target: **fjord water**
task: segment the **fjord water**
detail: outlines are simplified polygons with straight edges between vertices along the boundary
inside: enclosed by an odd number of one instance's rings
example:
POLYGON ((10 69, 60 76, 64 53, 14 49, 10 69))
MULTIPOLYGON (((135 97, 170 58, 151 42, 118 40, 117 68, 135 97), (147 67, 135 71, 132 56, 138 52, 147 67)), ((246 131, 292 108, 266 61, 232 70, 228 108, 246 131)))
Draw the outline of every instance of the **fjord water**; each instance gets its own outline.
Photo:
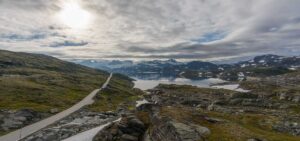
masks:
POLYGON ((137 81, 134 81, 135 85, 135 88, 138 88, 144 90, 150 89, 155 87, 160 84, 169 84, 186 85, 190 85, 200 87, 210 87, 211 83, 212 84, 222 83, 226 81, 216 78, 206 78, 202 79, 194 80, 183 78, 172 78, 174 77, 167 78, 165 77, 153 79, 142 78, 132 77, 137 81))

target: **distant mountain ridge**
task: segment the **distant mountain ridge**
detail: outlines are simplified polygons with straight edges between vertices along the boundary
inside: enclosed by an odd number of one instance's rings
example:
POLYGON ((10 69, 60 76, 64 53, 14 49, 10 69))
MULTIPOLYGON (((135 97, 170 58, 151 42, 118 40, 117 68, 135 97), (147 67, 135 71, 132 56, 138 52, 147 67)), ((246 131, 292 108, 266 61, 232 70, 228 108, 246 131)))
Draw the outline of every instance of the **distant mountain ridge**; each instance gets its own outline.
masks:
POLYGON ((209 62, 199 61, 183 62, 179 62, 174 59, 165 60, 161 60, 145 61, 135 62, 128 60, 123 61, 119 60, 107 61, 109 60, 101 61, 103 60, 97 61, 91 60, 77 61, 77 63, 91 67, 98 68, 98 67, 105 68, 106 70, 120 73, 132 76, 139 74, 160 74, 163 76, 178 76, 190 78, 205 77, 219 77, 229 79, 237 79, 239 72, 243 72, 245 75, 254 76, 263 71, 271 70, 272 74, 280 74, 285 72, 289 70, 294 70, 300 68, 300 57, 287 57, 269 54, 265 55, 257 56, 250 60, 246 61, 241 61, 237 63, 233 64, 216 64, 209 62), (234 78, 228 78, 228 76, 234 76, 234 78))
POLYGON ((275 55, 268 54, 270 55, 266 55, 258 56, 254 57, 254 59, 246 61, 243 61, 236 64, 241 66, 239 67, 256 66, 262 66, 269 67, 267 66, 274 67, 286 67, 290 68, 295 67, 299 67, 300 65, 300 57, 295 57, 297 56, 291 57, 287 57, 275 55))

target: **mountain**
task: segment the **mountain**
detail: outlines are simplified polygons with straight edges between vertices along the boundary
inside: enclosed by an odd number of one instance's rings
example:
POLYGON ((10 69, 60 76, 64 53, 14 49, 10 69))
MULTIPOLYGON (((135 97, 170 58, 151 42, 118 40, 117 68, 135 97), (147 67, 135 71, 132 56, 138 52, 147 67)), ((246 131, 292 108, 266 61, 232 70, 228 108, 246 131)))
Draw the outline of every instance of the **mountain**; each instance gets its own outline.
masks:
MULTIPOLYGON (((233 74, 231 78, 232 79, 237 79, 239 73, 245 76, 254 77, 262 77, 278 75, 287 73, 299 70, 300 66, 300 57, 295 57, 297 56, 291 57, 287 57, 268 54, 270 55, 265 55, 257 56, 250 60, 246 61, 242 61, 238 63, 234 64, 232 68, 226 70, 227 75, 228 73, 233 74)), ((224 77, 224 72, 223 75, 224 77)))
POLYGON ((151 78, 155 75, 162 77, 183 77, 193 79, 198 79, 210 77, 218 77, 227 80, 241 80, 248 76, 255 77, 259 76, 259 77, 275 75, 283 74, 291 71, 296 70, 300 67, 300 57, 286 57, 275 55, 268 54, 270 55, 265 55, 257 56, 250 60, 246 61, 241 61, 235 64, 216 64, 209 62, 198 61, 184 62, 179 62, 174 59, 166 60, 160 60, 146 61, 134 62, 126 60, 124 61, 117 60, 107 61, 109 60, 101 61, 94 61, 88 60, 79 62, 80 64, 88 66, 97 68, 98 67, 105 68, 108 70, 132 76, 143 78, 147 77, 151 78))
POLYGON ((275 55, 269 55, 271 54, 267 55, 258 56, 251 60, 245 61, 240 62, 235 65, 237 65, 241 68, 254 67, 284 67, 292 69, 292 68, 296 68, 300 66, 300 57, 287 57, 275 55))
POLYGON ((79 64, 93 68, 101 68, 102 70, 111 71, 115 69, 126 67, 129 67, 134 65, 133 61, 125 60, 126 61, 115 60, 109 61, 111 60, 73 60, 73 62, 79 64))
POLYGON ((45 55, 5 51, 0 49, 0 109, 9 110, 17 110, 23 108, 39 111, 48 111, 53 108, 62 109, 69 107, 80 100, 92 91, 100 86, 105 81, 108 76, 108 73, 100 70, 93 69, 80 65, 64 61, 45 55))
MULTIPOLYGON (((114 74, 108 86, 95 96, 94 103, 72 114, 66 118, 29 136, 23 140, 63 140, 67 138, 98 127, 112 121, 116 120, 97 133, 93 140, 96 141, 113 139, 136 140, 144 138, 154 140, 174 141, 191 140, 217 140, 221 139, 232 140, 282 140, 299 141, 299 113, 300 91, 299 86, 300 74, 297 57, 266 57, 258 56, 252 60, 240 62, 236 64, 223 64, 219 65, 208 62, 194 61, 185 63, 174 60, 160 60, 136 62, 126 61, 104 61, 88 60, 84 62, 99 67, 101 63, 106 64, 114 71, 124 68, 141 73, 148 73, 173 74, 179 77, 188 77, 192 78, 203 77, 219 77, 224 79, 244 75, 251 76, 264 75, 266 79, 254 79, 240 82, 240 87, 250 91, 245 93, 230 90, 220 89, 201 88, 185 85, 172 85, 161 84, 145 93, 133 87, 132 79, 120 74, 114 74), (256 65, 242 66, 249 63, 256 65), (270 75, 281 74, 274 76, 266 76, 270 75), (292 66, 296 71, 291 70, 292 66)), ((19 53, 0 50, 0 135, 19 128, 45 118, 45 113, 55 113, 72 105, 81 99, 104 82, 108 76, 107 72, 60 60, 49 56, 25 53, 19 53)))

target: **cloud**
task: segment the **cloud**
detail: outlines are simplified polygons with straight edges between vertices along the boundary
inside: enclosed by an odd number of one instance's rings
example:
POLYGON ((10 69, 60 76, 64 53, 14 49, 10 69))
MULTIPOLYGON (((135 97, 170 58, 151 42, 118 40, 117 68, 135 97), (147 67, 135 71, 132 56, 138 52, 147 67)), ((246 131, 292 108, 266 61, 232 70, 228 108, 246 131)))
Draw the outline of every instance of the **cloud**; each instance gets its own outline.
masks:
POLYGON ((222 32, 218 32, 220 31, 216 32, 213 32, 204 34, 203 36, 199 38, 193 39, 191 41, 202 43, 215 41, 223 39, 225 36, 226 38, 226 34, 222 32))
POLYGON ((83 46, 88 45, 88 42, 82 41, 76 42, 78 41, 72 41, 66 40, 68 41, 59 42, 55 42, 51 44, 50 43, 50 47, 59 47, 74 46, 72 47, 77 46, 83 46))
POLYGON ((53 55, 57 57, 70 59, 75 58, 81 58, 85 59, 94 58, 137 58, 141 59, 148 58, 166 58, 189 59, 218 60, 250 56, 269 53, 284 55, 296 55, 300 54, 300 13, 300 1, 296 0, 287 0, 283 1, 273 0, 249 0, 245 1, 227 0, 123 0, 55 0, 51 1, 37 0, 0 0, 0 48, 18 51, 22 51, 43 53, 53 55), (76 2, 93 15, 93 20, 89 27, 81 30, 73 29, 63 24, 56 16, 63 7, 63 3, 72 2, 76 2), (84 46, 84 48, 77 47, 84 46))
POLYGON ((9 35, 0 35, 0 38, 8 40, 15 40, 19 41, 34 40, 42 39, 46 38, 47 35, 43 34, 37 34, 25 35, 11 34, 9 35))

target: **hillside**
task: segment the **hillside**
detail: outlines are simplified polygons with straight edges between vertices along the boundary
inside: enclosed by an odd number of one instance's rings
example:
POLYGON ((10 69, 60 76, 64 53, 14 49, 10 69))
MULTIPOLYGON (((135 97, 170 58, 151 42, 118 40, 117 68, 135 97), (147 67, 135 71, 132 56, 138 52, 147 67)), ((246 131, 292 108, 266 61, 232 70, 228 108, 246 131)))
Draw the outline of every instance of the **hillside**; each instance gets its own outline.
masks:
POLYGON ((8 51, 0 50, 0 110, 8 110, 29 109, 42 112, 46 112, 54 108, 61 110, 67 108, 83 98, 93 90, 99 87, 106 79, 109 73, 102 71, 93 69, 72 63, 63 61, 49 56, 36 54, 22 53, 17 53, 8 51))
POLYGON ((120 121, 106 127, 96 135, 93 141, 112 141, 112 139, 121 140, 128 137, 138 140, 153 141, 249 141, 300 141, 300 113, 299 109, 300 105, 300 71, 296 71, 281 75, 271 76, 258 79, 241 81, 240 86, 251 91, 247 92, 240 92, 222 89, 201 88, 187 85, 161 84, 154 88, 149 90, 147 94, 144 94, 144 103, 138 106, 135 111, 122 117, 120 121))
MULTIPOLYGON (((68 62, 44 55, 24 53, 19 53, 0 50, 0 136, 41 120, 59 112, 72 106, 84 98, 94 90, 101 87, 103 83, 107 80, 109 73, 100 70, 94 69, 68 62)), ((84 128, 80 125, 67 129, 63 126, 58 126, 65 132, 59 132, 62 130, 52 130, 58 139, 70 137, 80 131, 89 129, 103 123, 102 118, 107 118, 107 120, 112 120, 116 114, 111 113, 119 109, 133 109, 135 105, 135 101, 138 99, 141 92, 135 89, 132 89, 133 85, 132 79, 119 74, 114 74, 107 87, 98 93, 93 104, 79 110, 64 120, 72 120, 68 122, 72 122, 73 117, 86 119, 91 116, 96 115, 102 115, 91 119, 97 120, 86 124, 84 128), (113 115, 113 117, 103 117, 103 114, 113 115), (67 130, 71 132, 66 135, 67 130), (98 114, 89 114, 95 112, 98 114), (111 112, 106 113, 107 110, 111 112), (99 122, 100 118, 102 122, 99 122)), ((46 129, 46 134, 53 134, 46 129)), ((35 137, 35 133, 30 137, 35 137)), ((38 134, 45 131, 41 130, 38 134)))
MULTIPOLYGON (((146 133, 149 139, 153 141, 159 140, 166 141, 198 140, 201 141, 271 141, 299 141, 300 137, 299 114, 299 72, 297 77, 293 81, 293 86, 287 84, 274 87, 281 92, 272 90, 273 85, 265 81, 261 81, 256 83, 259 88, 251 88, 252 92, 248 93, 241 93, 224 90, 199 88, 190 86, 168 85, 161 85, 155 88, 146 98, 151 104, 146 104, 139 107, 138 117, 148 126, 146 133), (289 88, 288 91, 284 91, 285 88, 289 88), (267 88, 263 91, 261 87, 267 88)), ((105 132, 100 132, 98 136, 107 135, 105 132)), ((279 76, 287 78, 290 76, 279 76)))

